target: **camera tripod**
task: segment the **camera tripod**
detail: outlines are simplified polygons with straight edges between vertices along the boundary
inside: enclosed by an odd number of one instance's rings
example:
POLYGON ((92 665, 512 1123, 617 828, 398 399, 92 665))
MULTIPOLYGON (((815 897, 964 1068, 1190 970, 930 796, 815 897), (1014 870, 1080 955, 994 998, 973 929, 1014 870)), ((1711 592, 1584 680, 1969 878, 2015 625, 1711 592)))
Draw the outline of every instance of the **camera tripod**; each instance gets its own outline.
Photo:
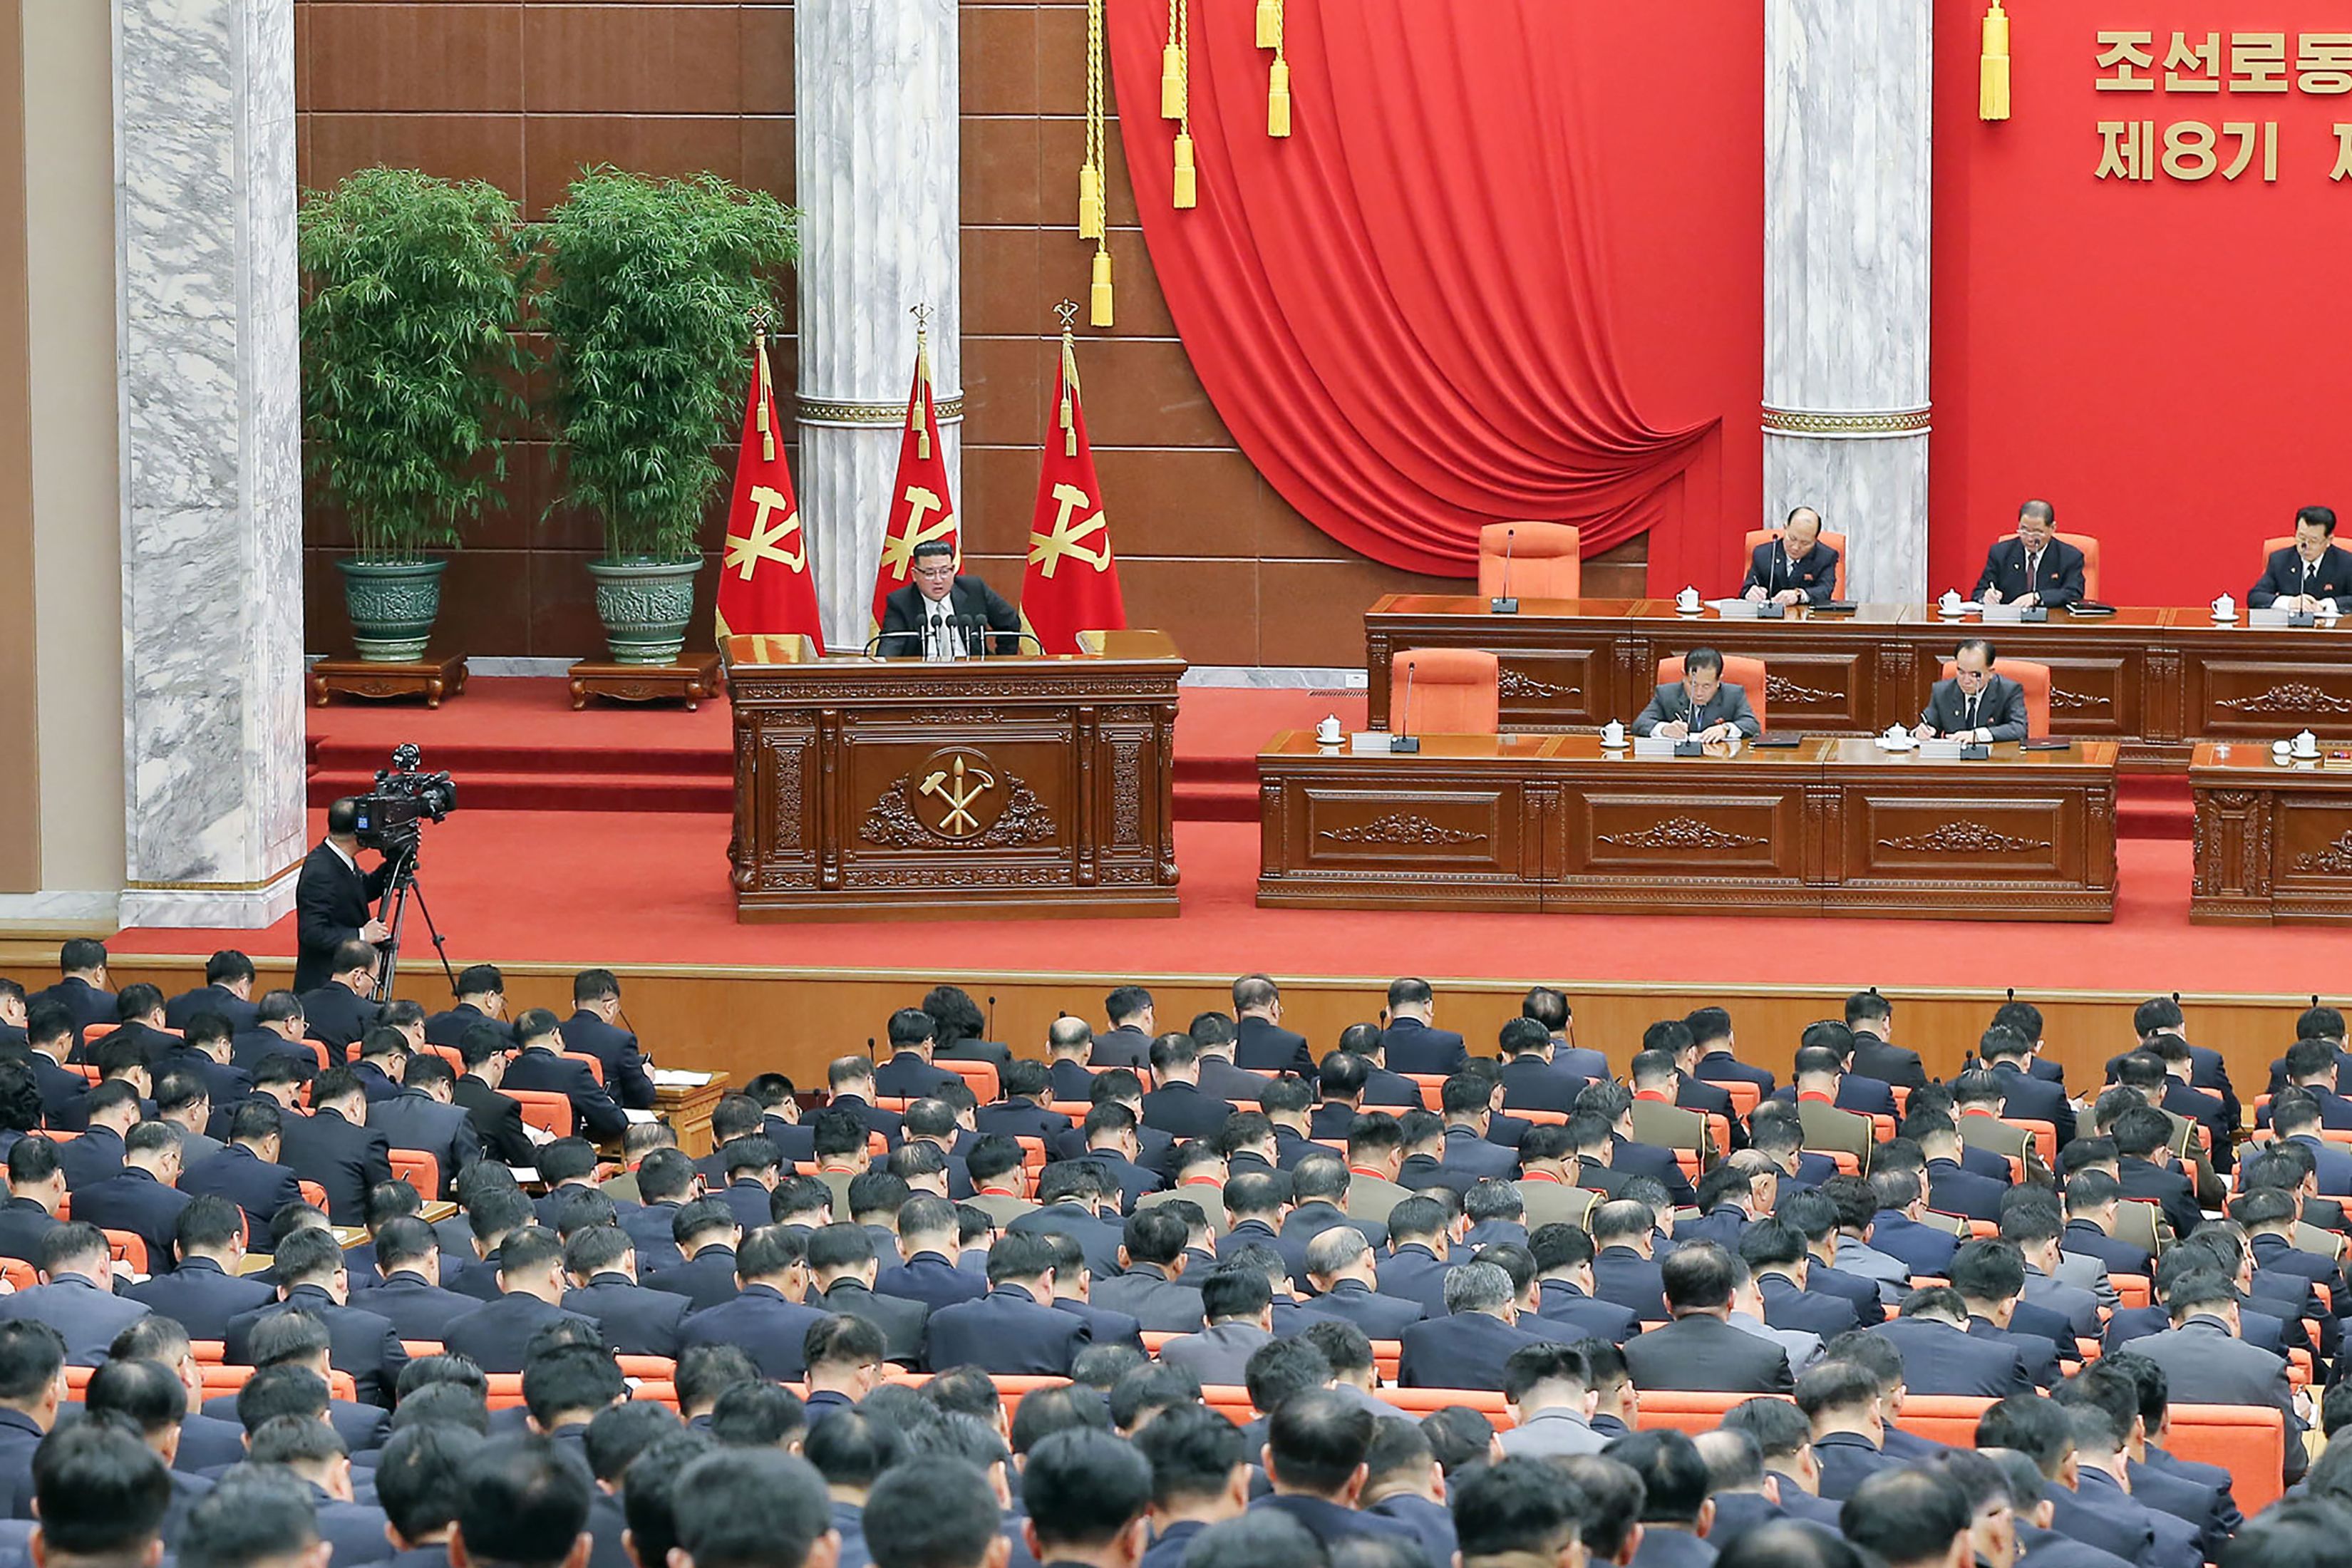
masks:
POLYGON ((457 975, 446 953, 445 940, 433 919, 418 879, 418 840, 412 837, 393 852, 385 898, 391 911, 388 938, 383 948, 383 959, 380 994, 386 1002, 393 998, 407 905, 413 893, 454 995, 457 990, 457 975))

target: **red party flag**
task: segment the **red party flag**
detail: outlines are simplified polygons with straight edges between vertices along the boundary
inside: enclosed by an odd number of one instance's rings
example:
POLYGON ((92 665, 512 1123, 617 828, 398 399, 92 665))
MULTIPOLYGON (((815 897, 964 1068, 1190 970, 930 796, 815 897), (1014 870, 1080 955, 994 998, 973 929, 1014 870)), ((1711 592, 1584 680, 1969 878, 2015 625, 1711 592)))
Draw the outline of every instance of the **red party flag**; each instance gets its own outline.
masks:
POLYGON ((925 332, 919 329, 916 371, 902 433, 902 444, 872 601, 869 637, 880 630, 889 594, 910 582, 914 547, 933 540, 945 540, 954 550, 961 564, 960 537, 935 407, 925 332))
POLYGON ((762 332, 755 338, 756 367, 746 411, 717 598, 717 627, 719 637, 799 634, 812 638, 820 656, 824 651, 817 598, 791 477, 782 452, 762 332))
POLYGON ((1094 459, 1087 435, 1071 335, 1066 331, 1044 451, 1021 600, 1023 624, 1046 654, 1076 654, 1080 632, 1125 628, 1126 623, 1122 596, 1094 459))

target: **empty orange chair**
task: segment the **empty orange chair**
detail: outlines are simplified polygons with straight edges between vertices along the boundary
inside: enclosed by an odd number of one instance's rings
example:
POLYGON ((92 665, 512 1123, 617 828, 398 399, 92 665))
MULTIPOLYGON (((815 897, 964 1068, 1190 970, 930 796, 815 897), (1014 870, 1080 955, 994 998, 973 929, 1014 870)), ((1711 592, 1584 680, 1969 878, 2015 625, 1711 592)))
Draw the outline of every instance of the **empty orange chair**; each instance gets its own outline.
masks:
MULTIPOLYGON (((1995 661, 1994 672, 2019 684, 2024 691, 2028 712, 2028 739, 2047 738, 2050 732, 2052 676, 2050 667, 2042 662, 2003 658, 1995 661)), ((1958 669, 1955 661, 1948 658, 1941 663, 1939 680, 1955 679, 1958 669)))
MULTIPOLYGON (((2095 601, 2100 599, 2101 542, 2096 536, 2059 531, 2054 534, 2054 540, 2078 549, 2084 557, 2084 598, 2095 601)), ((2295 542, 2292 536, 2265 542, 2265 553, 2291 546, 2295 542)), ((1996 544, 2014 538, 2014 532, 2005 533, 1991 542, 1996 544)))
POLYGON ((1573 599, 1580 597, 1580 530, 1571 525, 1532 521, 1486 524, 1480 530, 1478 586, 1480 596, 1573 599))
MULTIPOLYGON (((1723 655, 1723 680, 1740 686, 1760 729, 1769 731, 1767 713, 1767 666, 1762 659, 1742 656, 1723 655)), ((1662 686, 1685 680, 1685 658, 1677 657, 1658 660, 1656 671, 1656 684, 1662 686)))
POLYGON ((2178 1458, 2221 1467, 2232 1474, 2236 1501, 2248 1517, 2281 1496, 2284 1444, 2283 1414, 2273 1405, 2175 1405, 2169 1407, 2170 1436, 2166 1447, 2178 1458))
POLYGON ((428 1203, 440 1194, 439 1167, 436 1157, 426 1152, 393 1148, 388 1151, 388 1159, 395 1179, 405 1181, 428 1203))
POLYGON ((1441 648, 1408 650, 1394 657, 1391 679, 1392 732, 1399 735, 1436 734, 1495 735, 1499 732, 1498 659, 1493 653, 1472 649, 1441 648))
MULTIPOLYGON (((1842 532, 1822 531, 1818 541, 1835 552, 1838 556, 1832 595, 1838 600, 1846 600, 1848 563, 1847 536, 1842 532)), ((1744 537, 1740 567, 1743 581, 1758 547, 1769 542, 1778 542, 1786 530, 1780 528, 1749 530, 1744 537)))

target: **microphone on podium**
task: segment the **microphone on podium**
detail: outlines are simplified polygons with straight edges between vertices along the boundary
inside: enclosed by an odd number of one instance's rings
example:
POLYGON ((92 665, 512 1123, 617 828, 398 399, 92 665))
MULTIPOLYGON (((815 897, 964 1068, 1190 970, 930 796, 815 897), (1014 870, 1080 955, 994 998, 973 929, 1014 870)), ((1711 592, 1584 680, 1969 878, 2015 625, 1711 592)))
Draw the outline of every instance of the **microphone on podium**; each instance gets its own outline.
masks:
POLYGON ((1496 614, 1517 614, 1520 607, 1518 599, 1509 595, 1512 559, 1516 528, 1506 528, 1506 552, 1500 584, 1501 594, 1490 599, 1490 612, 1496 614))
POLYGON ((1409 724, 1410 700, 1416 667, 1407 663, 1404 686, 1396 727, 1390 739, 1388 749, 1391 753, 1416 753, 1421 750, 1420 737, 1403 732, 1409 724))

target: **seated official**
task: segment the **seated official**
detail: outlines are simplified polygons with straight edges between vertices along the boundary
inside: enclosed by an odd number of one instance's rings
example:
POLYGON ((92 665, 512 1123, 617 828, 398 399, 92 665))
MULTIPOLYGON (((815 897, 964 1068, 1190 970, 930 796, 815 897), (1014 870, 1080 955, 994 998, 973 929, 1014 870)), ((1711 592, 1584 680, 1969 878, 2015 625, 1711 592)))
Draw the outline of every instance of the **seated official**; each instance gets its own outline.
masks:
POLYGON ((1997 655, 1992 644, 1984 638, 1970 638, 1959 643, 1955 658, 1957 677, 1936 682, 1915 733, 1921 738, 1940 737, 1972 742, 2024 740, 2028 731, 2027 706, 2022 686, 1993 671, 1997 655))
POLYGON ((1822 521, 1815 510, 1801 506, 1791 511, 1780 538, 1765 542, 1755 549, 1742 589, 1743 596, 1752 602, 1788 605, 1829 603, 1833 597, 1840 552, 1820 541, 1822 521))
POLYGON ((2032 604, 2053 606, 2079 603, 2084 598, 2084 558, 2081 550, 2056 538, 2053 509, 2048 501, 2036 500, 2025 501, 2019 510, 2016 534, 1991 546, 1973 595, 1984 605, 2032 604))
POLYGON ((2245 595, 2249 608, 2280 607, 2297 613, 2337 615, 2343 607, 2352 607, 2352 553, 2334 544, 2337 521, 2332 508, 2307 505, 2297 511, 2294 544, 2270 555, 2263 576, 2245 595))
POLYGON ((1635 735, 1717 742, 1761 733, 1743 687, 1724 681, 1722 657, 1713 648, 1700 647, 1685 656, 1685 680, 1661 684, 1633 726, 1635 735))
POLYGON ((978 576, 956 572, 956 549, 942 540, 930 540, 914 546, 909 582, 887 595, 877 651, 886 657, 918 657, 935 661, 960 658, 982 653, 1018 653, 1020 623, 1016 609, 978 576))

